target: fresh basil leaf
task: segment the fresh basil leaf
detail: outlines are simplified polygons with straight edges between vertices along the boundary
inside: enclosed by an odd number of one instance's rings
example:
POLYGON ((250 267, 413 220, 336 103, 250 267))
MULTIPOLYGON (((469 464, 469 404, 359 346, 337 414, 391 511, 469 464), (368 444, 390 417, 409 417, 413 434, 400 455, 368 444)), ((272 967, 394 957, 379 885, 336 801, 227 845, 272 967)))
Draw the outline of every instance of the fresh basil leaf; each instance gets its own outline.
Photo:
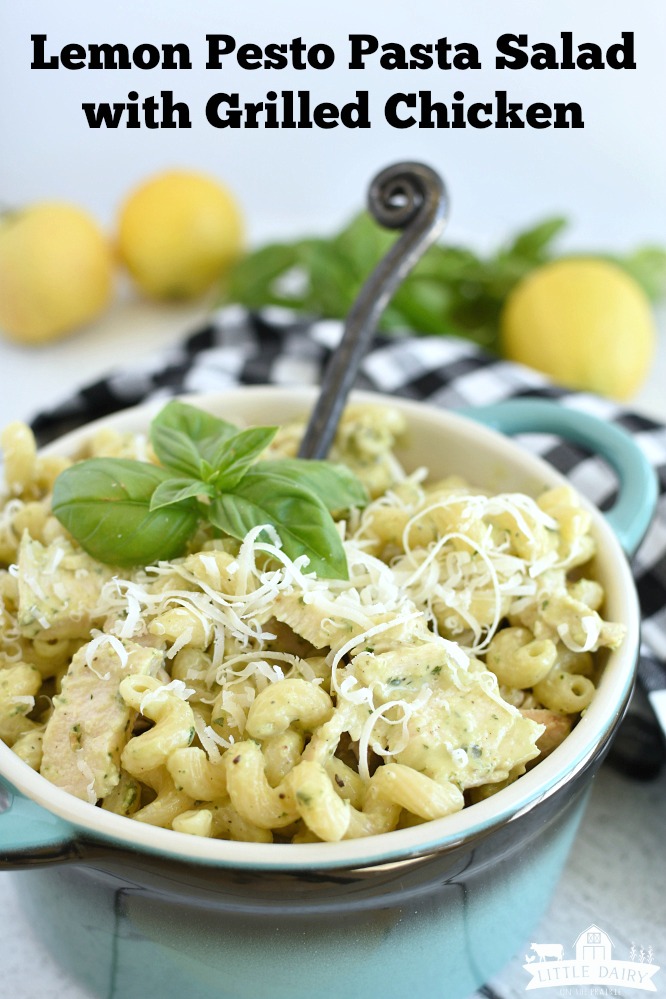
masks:
POLYGON ((623 258, 613 258, 617 264, 625 269, 641 286, 645 292, 652 301, 658 301, 666 296, 666 251, 656 246, 644 246, 623 258))
POLYGON ((227 491, 233 488, 243 477, 262 452, 268 447, 277 432, 278 428, 274 427, 256 427, 241 431, 223 441, 211 458, 211 463, 215 471, 211 477, 219 491, 227 491))
POLYGON ((528 259, 536 264, 542 262, 546 259, 546 252, 554 240, 567 226, 567 220, 563 217, 554 217, 545 220, 517 235, 513 240, 505 253, 528 259))
POLYGON ((155 511, 150 510, 151 497, 158 486, 171 477, 169 472, 154 465, 127 459, 93 458, 73 465, 58 476, 54 484, 52 510, 57 519, 89 554, 103 563, 122 566, 145 565, 181 554, 198 523, 198 506, 193 500, 155 511))
POLYGON ((320 239, 302 240, 298 247, 303 269, 307 277, 304 309, 310 313, 323 315, 334 318, 342 318, 347 314, 353 303, 361 283, 347 257, 332 242, 320 239))
MULTIPOLYGON (((558 257, 554 242, 568 222, 562 217, 551 217, 519 233, 493 253, 482 257, 466 247, 433 246, 424 254, 383 313, 379 326, 380 331, 446 334, 463 337, 497 353, 501 350, 498 321, 505 301, 516 283, 538 266, 558 257)), ((381 228, 364 212, 331 237, 302 239, 289 244, 275 244, 261 248, 241 261, 226 288, 225 301, 236 301, 251 307, 273 304, 290 306, 324 318, 344 319, 363 284, 396 235, 381 228), (292 289, 294 275, 300 279, 292 289)), ((612 258, 638 281, 653 301, 666 296, 666 252, 660 247, 646 247, 626 256, 612 258)))
POLYGON ((151 422, 151 436, 156 427, 168 427, 185 435, 196 445, 199 456, 210 461, 210 456, 222 441, 236 434, 239 428, 225 420, 179 400, 172 400, 164 406, 151 422))
POLYGON ((409 285, 405 282, 395 295, 392 304, 393 308, 400 316, 400 325, 403 330, 415 329, 427 333, 441 334, 446 331, 446 318, 452 295, 448 286, 440 281, 424 279, 411 281, 409 285))
POLYGON ((364 507, 368 502, 368 494, 363 484, 346 466, 326 461, 296 459, 267 460, 256 464, 253 470, 258 474, 265 474, 272 478, 277 477, 294 482, 300 482, 320 499, 331 512, 344 511, 356 507, 364 507))
POLYGON ((350 269, 357 280, 364 281, 379 261, 388 251, 397 238, 396 232, 382 227, 366 211, 359 214, 346 225, 332 241, 336 249, 348 260, 350 269))
POLYGON ((156 425, 169 426, 186 434, 195 441, 215 436, 219 437, 230 436, 238 431, 238 427, 231 423, 206 411, 179 400, 170 400, 153 419, 151 426, 156 425))
POLYGON ((308 569, 323 578, 348 579, 348 569, 343 545, 333 520, 324 503, 308 489, 298 483, 251 469, 232 492, 218 495, 208 509, 208 517, 212 524, 238 540, 243 540, 251 529, 264 525, 272 525, 279 534, 285 554, 293 560, 304 554, 310 559, 308 569))
MULTIPOLYGON (((269 304, 279 304, 280 295, 276 291, 275 286, 279 279, 299 263, 299 255, 297 247, 281 244, 270 244, 246 256, 233 265, 225 280, 225 297, 229 300, 239 302, 255 309, 269 304)), ((294 305, 299 304, 294 296, 294 305)))
POLYGON ((183 455, 183 463, 180 467, 172 465, 176 470, 208 481, 213 477, 216 470, 216 457, 223 448, 224 442, 239 434, 239 428, 228 421, 174 398, 157 415, 151 425, 151 441, 154 433, 159 436, 162 428, 166 427, 185 435, 198 455, 199 461, 196 471, 186 465, 187 457, 183 455))
POLYGON ((152 422, 150 432, 151 444, 160 462, 167 468, 182 475, 200 478, 204 472, 202 465, 202 457, 194 441, 184 432, 168 425, 152 422))
POLYGON ((406 280, 421 280, 426 278, 441 282, 450 288, 457 286, 458 282, 477 279, 485 271, 487 266, 483 260, 470 250, 460 247, 435 245, 430 248, 417 263, 414 269, 406 280))
POLYGON ((215 492, 213 485, 204 481, 188 478, 172 478, 160 483, 153 493, 150 502, 150 511, 180 503, 185 500, 202 496, 212 497, 215 492))

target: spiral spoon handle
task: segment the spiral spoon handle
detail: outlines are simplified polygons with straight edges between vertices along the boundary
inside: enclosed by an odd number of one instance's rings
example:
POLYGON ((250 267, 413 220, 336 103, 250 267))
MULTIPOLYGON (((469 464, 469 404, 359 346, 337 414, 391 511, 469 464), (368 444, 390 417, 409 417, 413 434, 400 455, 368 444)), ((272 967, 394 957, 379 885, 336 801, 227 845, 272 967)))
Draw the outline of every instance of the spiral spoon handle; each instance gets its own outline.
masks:
POLYGON ((448 212, 448 198, 443 181, 436 172, 424 164, 407 162, 392 165, 380 172, 371 183, 368 195, 368 210, 383 227, 403 230, 402 234, 366 281, 348 315, 340 344, 325 370, 319 396, 312 413, 298 454, 303 458, 325 458, 331 446, 344 406, 381 315, 401 283, 423 254, 442 235, 448 212))

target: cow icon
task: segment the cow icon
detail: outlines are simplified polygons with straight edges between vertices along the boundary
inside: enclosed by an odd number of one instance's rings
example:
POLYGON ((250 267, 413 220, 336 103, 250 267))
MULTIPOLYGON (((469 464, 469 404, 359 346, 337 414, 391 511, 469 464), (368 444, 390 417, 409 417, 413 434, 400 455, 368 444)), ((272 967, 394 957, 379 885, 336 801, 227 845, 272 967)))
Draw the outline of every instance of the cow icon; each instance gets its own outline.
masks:
POLYGON ((532 943, 530 948, 538 956, 540 963, 552 958, 557 961, 562 961, 564 949, 562 944, 543 944, 532 943))

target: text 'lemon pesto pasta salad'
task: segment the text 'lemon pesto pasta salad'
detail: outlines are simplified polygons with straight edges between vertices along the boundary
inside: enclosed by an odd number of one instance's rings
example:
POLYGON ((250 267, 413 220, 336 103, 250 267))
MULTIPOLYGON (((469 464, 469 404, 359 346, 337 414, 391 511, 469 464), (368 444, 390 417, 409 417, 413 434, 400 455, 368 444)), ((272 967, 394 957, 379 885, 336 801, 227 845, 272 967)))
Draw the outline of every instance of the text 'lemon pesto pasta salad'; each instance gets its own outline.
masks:
POLYGON ((599 649, 618 647, 625 629, 600 617, 605 593, 587 567, 595 552, 587 513, 567 486, 547 490, 537 499, 518 493, 489 495, 454 476, 432 483, 423 469, 406 474, 392 450, 405 428, 403 415, 387 406, 350 405, 340 423, 330 463, 294 459, 304 425, 240 429, 185 403, 171 402, 152 420, 149 437, 98 430, 77 460, 37 454, 30 429, 14 423, 3 434, 6 487, 0 519, 2 622, 0 633, 0 736, 19 756, 51 782, 89 803, 143 822, 201 836, 260 842, 334 841, 377 834, 446 816, 503 788, 561 742, 594 695, 599 649))

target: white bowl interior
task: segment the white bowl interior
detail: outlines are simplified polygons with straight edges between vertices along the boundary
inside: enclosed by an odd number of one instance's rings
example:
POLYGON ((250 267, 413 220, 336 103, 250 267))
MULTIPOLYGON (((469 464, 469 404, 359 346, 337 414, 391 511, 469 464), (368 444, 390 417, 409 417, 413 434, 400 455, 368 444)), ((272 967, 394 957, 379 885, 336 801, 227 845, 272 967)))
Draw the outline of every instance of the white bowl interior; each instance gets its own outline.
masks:
MULTIPOLYGON (((633 581, 620 545, 600 512, 588 504, 593 516, 593 531, 598 545, 597 572, 606 592, 605 616, 628 627, 623 647, 610 654, 593 703, 570 735, 551 755, 512 785, 488 799, 451 816, 408 829, 359 840, 307 845, 256 844, 206 839, 149 826, 98 809, 53 786, 0 743, 0 772, 21 792, 90 835, 146 850, 224 866, 276 868, 359 866, 389 862, 453 844, 511 817, 552 791, 584 765, 617 719, 631 688, 639 639, 639 610, 633 581)), ((409 470, 425 465, 434 477, 456 472, 473 484, 494 491, 522 491, 533 495, 565 481, 553 468, 503 436, 468 419, 420 403, 368 393, 355 393, 352 400, 394 405, 408 418, 409 431, 399 456, 409 470)), ((314 389, 258 387, 231 390, 225 393, 192 397, 186 400, 241 425, 284 423, 307 415, 317 394, 314 389)), ((122 412, 76 431, 49 446, 47 451, 74 454, 96 426, 103 425, 122 431, 145 431, 152 415, 162 407, 164 400, 122 412)))

